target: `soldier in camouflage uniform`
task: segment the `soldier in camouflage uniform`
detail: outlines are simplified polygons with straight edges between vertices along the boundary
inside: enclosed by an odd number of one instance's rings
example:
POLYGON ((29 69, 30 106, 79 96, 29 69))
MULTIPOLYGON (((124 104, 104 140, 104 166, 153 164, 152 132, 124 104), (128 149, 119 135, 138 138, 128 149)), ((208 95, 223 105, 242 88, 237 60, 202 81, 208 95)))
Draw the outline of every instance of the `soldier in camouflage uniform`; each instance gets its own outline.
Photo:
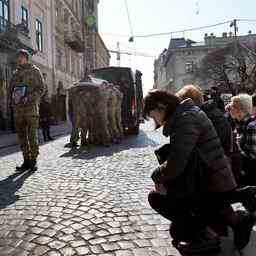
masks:
POLYGON ((113 143, 119 143, 122 137, 122 130, 120 127, 118 116, 119 112, 120 112, 118 108, 120 107, 120 92, 113 84, 109 84, 108 87, 109 92, 110 90, 110 98, 108 104, 108 112, 109 130, 113 143))
POLYGON ((92 99, 94 102, 91 104, 93 112, 93 127, 91 131, 93 135, 91 136, 98 141, 95 143, 106 146, 110 146, 112 140, 111 135, 109 129, 108 108, 108 103, 110 99, 111 95, 111 90, 107 89, 106 85, 100 85, 98 86, 93 86, 97 89, 92 99))
POLYGON ((115 111, 115 118, 116 124, 118 131, 118 139, 121 140, 124 136, 124 134, 122 122, 121 107, 122 109, 123 94, 120 89, 119 86, 114 86, 113 89, 114 89, 116 94, 117 100, 115 111))
POLYGON ((79 136, 79 132, 80 128, 78 128, 76 122, 75 123, 76 106, 74 103, 74 98, 73 100, 75 93, 74 94, 75 89, 73 88, 72 87, 69 91, 68 98, 68 111, 70 122, 71 120, 72 129, 70 137, 70 142, 64 146, 67 147, 77 147, 78 145, 79 136))
POLYGON ((39 153, 38 137, 39 119, 39 105, 41 96, 45 93, 45 88, 42 76, 40 70, 34 65, 29 63, 29 55, 28 51, 24 50, 19 50, 17 54, 17 69, 13 75, 12 79, 10 84, 9 99, 14 111, 14 118, 16 130, 20 145, 23 155, 24 161, 21 166, 16 168, 17 171, 23 171, 30 170, 34 171, 37 170, 37 157, 39 153))

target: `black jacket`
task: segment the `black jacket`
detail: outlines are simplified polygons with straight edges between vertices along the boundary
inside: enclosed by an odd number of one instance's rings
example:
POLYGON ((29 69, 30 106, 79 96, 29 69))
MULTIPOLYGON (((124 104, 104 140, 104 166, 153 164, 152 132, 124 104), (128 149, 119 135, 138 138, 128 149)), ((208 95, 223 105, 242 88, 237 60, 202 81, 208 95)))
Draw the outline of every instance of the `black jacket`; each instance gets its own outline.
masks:
POLYGON ((231 146, 233 138, 232 129, 232 128, 227 118, 223 112, 217 107, 215 102, 212 100, 207 100, 201 107, 201 109, 205 112, 207 116, 212 122, 220 139, 221 143, 226 155, 229 156, 230 154, 231 146))
POLYGON ((228 162, 226 158, 219 138, 212 123, 203 111, 201 111, 199 107, 195 106, 191 99, 186 99, 180 103, 175 112, 164 126, 163 134, 170 137, 170 150, 168 156, 167 162, 161 165, 152 175, 153 182, 165 184, 183 174, 192 153, 196 148, 200 156, 200 158, 210 167, 205 169, 207 180, 207 186, 209 190, 220 192, 227 191, 235 188, 236 184, 228 162))

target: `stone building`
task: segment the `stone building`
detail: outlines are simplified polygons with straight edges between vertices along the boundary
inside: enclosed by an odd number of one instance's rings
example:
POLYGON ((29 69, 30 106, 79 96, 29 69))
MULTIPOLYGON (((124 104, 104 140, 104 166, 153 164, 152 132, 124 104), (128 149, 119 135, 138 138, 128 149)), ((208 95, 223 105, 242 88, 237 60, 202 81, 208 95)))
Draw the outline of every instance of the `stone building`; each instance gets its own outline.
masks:
MULTIPOLYGON (((194 72, 200 65, 201 60, 209 53, 219 48, 224 47, 229 43, 233 42, 235 37, 231 34, 223 33, 221 37, 218 37, 212 34, 211 35, 205 34, 204 42, 195 42, 191 40, 183 38, 174 38, 170 40, 169 47, 162 52, 157 59, 154 64, 154 88, 163 88, 175 92, 184 86, 184 85, 197 82, 194 72)), ((256 35, 249 33, 248 35, 238 36, 238 40, 241 42, 252 42, 256 40, 256 35)), ((212 85, 200 85, 206 87, 203 89, 206 89, 212 85)))
POLYGON ((81 79, 87 71, 97 67, 108 66, 110 56, 104 43, 98 33, 98 0, 53 0, 49 1, 33 0, 0 0, 0 129, 8 129, 13 125, 11 110, 8 106, 7 97, 7 93, 10 79, 15 68, 15 64, 14 55, 19 48, 24 48, 30 51, 32 55, 32 62, 38 66, 44 75, 49 98, 51 99, 53 116, 56 123, 66 120, 67 114, 67 100, 66 93, 68 88, 76 81, 81 79))

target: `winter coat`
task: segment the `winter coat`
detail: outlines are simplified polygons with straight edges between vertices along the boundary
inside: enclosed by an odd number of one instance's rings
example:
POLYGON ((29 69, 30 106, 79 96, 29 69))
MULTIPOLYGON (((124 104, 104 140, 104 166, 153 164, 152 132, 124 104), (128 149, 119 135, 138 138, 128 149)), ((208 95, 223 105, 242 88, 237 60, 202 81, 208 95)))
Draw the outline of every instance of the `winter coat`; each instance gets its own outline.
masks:
POLYGON ((191 156, 194 152, 198 152, 198 154, 206 166, 203 170, 206 184, 208 190, 214 192, 223 192, 231 190, 236 187, 236 183, 227 159, 225 156, 220 140, 212 123, 201 109, 195 105, 191 99, 186 99, 180 103, 175 112, 165 124, 163 130, 163 134, 170 137, 170 143, 171 145, 167 161, 154 171, 151 177, 155 183, 166 184, 184 174, 185 169, 194 168, 191 165, 191 156))
POLYGON ((41 73, 39 69, 35 65, 31 64, 25 64, 18 67, 14 73, 10 83, 9 99, 11 104, 13 107, 15 116, 39 116, 39 106, 41 97, 44 93, 46 88, 45 87, 41 73), (23 96, 27 98, 27 103, 19 103, 15 102, 15 97, 20 96, 22 92, 23 96), (25 89, 19 92, 18 89, 22 87, 25 89), (19 93, 20 95, 16 94, 19 93))
POLYGON ((43 97, 40 103, 39 111, 40 119, 40 126, 50 126, 52 116, 51 111, 51 105, 49 101, 43 97))
POLYGON ((207 100, 209 101, 204 102, 201 108, 206 114, 207 116, 212 122, 220 139, 221 143, 226 155, 229 156, 231 152, 231 146, 233 138, 232 129, 230 124, 224 113, 217 107, 216 103, 212 100, 207 100))

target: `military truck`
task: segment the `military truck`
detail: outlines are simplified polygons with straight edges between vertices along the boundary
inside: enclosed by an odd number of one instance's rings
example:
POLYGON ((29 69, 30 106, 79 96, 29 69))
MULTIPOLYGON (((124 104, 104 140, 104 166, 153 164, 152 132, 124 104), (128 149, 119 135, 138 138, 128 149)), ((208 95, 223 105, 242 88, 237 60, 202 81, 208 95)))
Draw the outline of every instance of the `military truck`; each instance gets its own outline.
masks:
POLYGON ((106 80, 111 83, 119 85, 120 89, 123 93, 122 112, 122 123, 124 130, 125 134, 139 134, 139 126, 143 119, 142 117, 143 97, 142 82, 141 78, 143 74, 137 69, 134 73, 131 68, 127 67, 104 67, 106 68, 93 69, 91 75, 94 77, 106 80))

